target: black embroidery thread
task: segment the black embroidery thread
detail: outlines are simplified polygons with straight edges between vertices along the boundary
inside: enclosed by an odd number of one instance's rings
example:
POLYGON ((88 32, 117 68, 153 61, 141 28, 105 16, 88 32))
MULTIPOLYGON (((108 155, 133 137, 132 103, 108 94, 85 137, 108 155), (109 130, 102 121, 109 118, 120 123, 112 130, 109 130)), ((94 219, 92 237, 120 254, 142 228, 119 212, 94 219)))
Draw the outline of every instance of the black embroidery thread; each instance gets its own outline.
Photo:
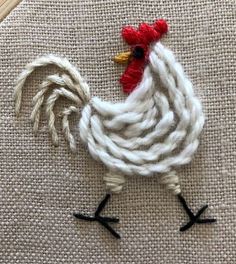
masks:
POLYGON ((110 194, 106 194, 105 198, 101 201, 96 210, 94 216, 89 216, 78 213, 75 213, 73 214, 77 219, 89 221, 96 221, 99 223, 111 233, 115 238, 119 239, 121 238, 120 235, 107 223, 118 223, 119 221, 119 219, 114 217, 106 217, 100 216, 101 211, 103 210, 111 196, 110 194))
POLYGON ((180 228, 180 232, 181 230, 182 232, 187 230, 196 223, 199 224, 212 223, 216 222, 216 219, 200 219, 200 217, 204 211, 208 208, 208 205, 203 206, 197 213, 198 214, 194 215, 190 208, 188 206, 186 202, 186 201, 181 194, 177 194, 178 198, 183 207, 190 219, 190 221, 185 225, 180 228))

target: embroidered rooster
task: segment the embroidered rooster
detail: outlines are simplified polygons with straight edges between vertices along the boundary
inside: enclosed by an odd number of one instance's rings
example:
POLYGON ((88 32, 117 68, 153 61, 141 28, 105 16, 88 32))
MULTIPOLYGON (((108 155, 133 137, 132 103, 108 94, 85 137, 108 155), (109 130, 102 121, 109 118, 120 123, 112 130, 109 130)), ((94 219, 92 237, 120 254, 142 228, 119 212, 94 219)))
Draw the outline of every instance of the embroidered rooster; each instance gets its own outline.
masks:
POLYGON ((97 221, 112 233, 117 239, 121 237, 108 223, 116 223, 120 219, 109 217, 104 217, 100 215, 111 194, 120 192, 127 176, 131 175, 150 176, 158 176, 163 184, 177 196, 190 219, 188 223, 179 229, 185 231, 196 223, 200 224, 215 222, 215 219, 201 219, 200 217, 207 208, 207 204, 195 214, 189 209, 181 193, 179 178, 176 173, 177 167, 189 163, 197 149, 199 144, 198 138, 204 125, 204 117, 201 104, 194 93, 192 84, 185 74, 181 66, 176 60, 172 52, 161 44, 159 40, 168 30, 167 23, 161 19, 151 25, 143 23, 136 29, 130 26, 123 28, 122 37, 130 46, 130 51, 117 55, 114 60, 120 63, 129 63, 120 80, 124 92, 130 94, 124 102, 113 103, 104 101, 96 97, 91 98, 88 84, 84 81, 79 72, 67 59, 51 55, 41 57, 28 64, 19 77, 15 87, 14 95, 16 114, 20 112, 22 89, 27 78, 36 68, 52 64, 57 66, 63 71, 62 75, 57 74, 48 76, 41 84, 37 93, 33 99, 33 109, 31 115, 34 132, 38 131, 39 122, 42 105, 45 102, 49 130, 54 145, 59 145, 59 140, 55 124, 54 106, 59 97, 64 97, 71 101, 72 105, 63 109, 61 113, 63 132, 71 150, 75 152, 77 148, 75 139, 71 131, 68 117, 73 113, 79 113, 82 109, 79 124, 80 137, 94 159, 100 161, 108 168, 108 172, 104 177, 108 193, 95 212, 94 216, 88 216, 77 213, 73 214, 76 218, 91 221, 97 221))

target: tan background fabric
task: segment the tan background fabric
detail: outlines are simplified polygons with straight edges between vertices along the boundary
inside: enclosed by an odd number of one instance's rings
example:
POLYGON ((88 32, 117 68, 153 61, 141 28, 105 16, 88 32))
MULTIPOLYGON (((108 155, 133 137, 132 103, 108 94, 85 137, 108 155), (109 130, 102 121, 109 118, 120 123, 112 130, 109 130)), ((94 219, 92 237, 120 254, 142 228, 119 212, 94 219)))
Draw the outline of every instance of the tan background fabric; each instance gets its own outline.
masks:
POLYGON ((191 264, 196 263, 233 264, 236 260, 236 174, 236 137, 235 40, 236 5, 234 0, 169 1, 145 0, 126 1, 122 0, 79 1, 75 0, 24 0, 0 25, 0 214, 0 263, 8 264, 15 263, 27 264, 40 263, 160 263, 191 264), (21 117, 17 120, 14 115, 12 96, 14 81, 26 63, 43 54, 52 53, 65 56, 78 66, 90 85, 92 94, 110 100, 121 100, 124 96, 117 81, 124 68, 116 65, 110 60, 112 56, 126 47, 119 35, 122 26, 128 24, 137 25, 142 21, 150 22, 161 17, 166 18, 170 25, 170 33, 162 42, 174 51, 195 85, 195 89, 202 101, 207 119, 199 150, 193 163, 179 171, 184 195, 194 211, 207 202, 210 206, 206 215, 216 217, 218 221, 216 225, 195 226, 186 233, 181 233, 177 230, 188 219, 181 207, 174 197, 159 186, 157 178, 146 179, 134 177, 129 180, 122 194, 115 197, 106 209, 105 214, 120 217, 121 223, 114 228, 123 236, 120 242, 114 239, 96 223, 76 222, 70 213, 77 211, 92 213, 105 192, 102 177, 106 170, 102 165, 95 162, 81 144, 77 156, 70 153, 62 137, 61 145, 57 148, 53 147, 46 131, 44 119, 41 124, 40 134, 34 137, 29 119, 31 100, 37 85, 44 77, 47 71, 39 71, 28 81, 25 91, 21 117))

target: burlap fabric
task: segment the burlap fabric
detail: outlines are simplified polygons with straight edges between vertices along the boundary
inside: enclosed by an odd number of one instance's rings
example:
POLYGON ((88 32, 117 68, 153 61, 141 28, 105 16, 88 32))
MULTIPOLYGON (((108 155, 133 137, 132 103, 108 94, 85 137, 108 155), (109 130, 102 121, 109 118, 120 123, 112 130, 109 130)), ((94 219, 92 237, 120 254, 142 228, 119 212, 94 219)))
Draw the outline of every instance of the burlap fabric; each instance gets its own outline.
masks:
POLYGON ((235 1, 231 0, 172 1, 140 0, 133 1, 113 0, 82 1, 74 0, 25 0, 0 25, 0 189, 0 263, 8 264, 61 263, 168 263, 191 264, 196 263, 233 264, 236 260, 236 221, 236 183, 235 179, 236 159, 236 137, 235 51, 235 1), (108 100, 121 100, 124 96, 117 81, 124 69, 111 61, 112 56, 126 48, 119 35, 122 26, 128 24, 138 25, 141 21, 151 22, 160 17, 165 17, 170 25, 169 35, 162 41, 175 52, 194 84, 196 91, 203 103, 207 120, 201 139, 201 146, 193 162, 179 171, 184 196, 195 211, 207 202, 210 206, 207 215, 216 217, 218 221, 216 225, 195 226, 186 233, 179 233, 178 228, 188 219, 175 197, 160 187, 157 178, 143 178, 133 177, 128 181, 122 194, 113 197, 112 201, 106 209, 105 214, 120 217, 121 223, 115 227, 123 237, 118 241, 114 239, 96 223, 78 222, 72 217, 72 212, 77 211, 92 213, 105 192, 102 178, 106 170, 102 165, 94 161, 80 143, 78 155, 71 155, 63 138, 59 148, 53 147, 46 131, 46 121, 42 120, 40 133, 34 137, 29 119, 31 100, 37 84, 45 77, 46 71, 38 71, 28 82, 25 90, 22 113, 19 119, 15 119, 12 98, 14 82, 24 65, 40 55, 51 53, 65 56, 72 62, 78 66, 90 85, 92 95, 97 95, 108 100))

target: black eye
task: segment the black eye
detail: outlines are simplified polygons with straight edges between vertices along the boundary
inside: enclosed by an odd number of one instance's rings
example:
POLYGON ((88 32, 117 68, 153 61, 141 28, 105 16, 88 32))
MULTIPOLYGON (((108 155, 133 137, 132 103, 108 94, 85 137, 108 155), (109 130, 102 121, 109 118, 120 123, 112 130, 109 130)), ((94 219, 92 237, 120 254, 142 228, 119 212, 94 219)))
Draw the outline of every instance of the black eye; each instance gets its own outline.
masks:
POLYGON ((133 50, 132 54, 134 58, 139 59, 143 58, 145 54, 145 53, 144 49, 140 46, 136 46, 133 50))

